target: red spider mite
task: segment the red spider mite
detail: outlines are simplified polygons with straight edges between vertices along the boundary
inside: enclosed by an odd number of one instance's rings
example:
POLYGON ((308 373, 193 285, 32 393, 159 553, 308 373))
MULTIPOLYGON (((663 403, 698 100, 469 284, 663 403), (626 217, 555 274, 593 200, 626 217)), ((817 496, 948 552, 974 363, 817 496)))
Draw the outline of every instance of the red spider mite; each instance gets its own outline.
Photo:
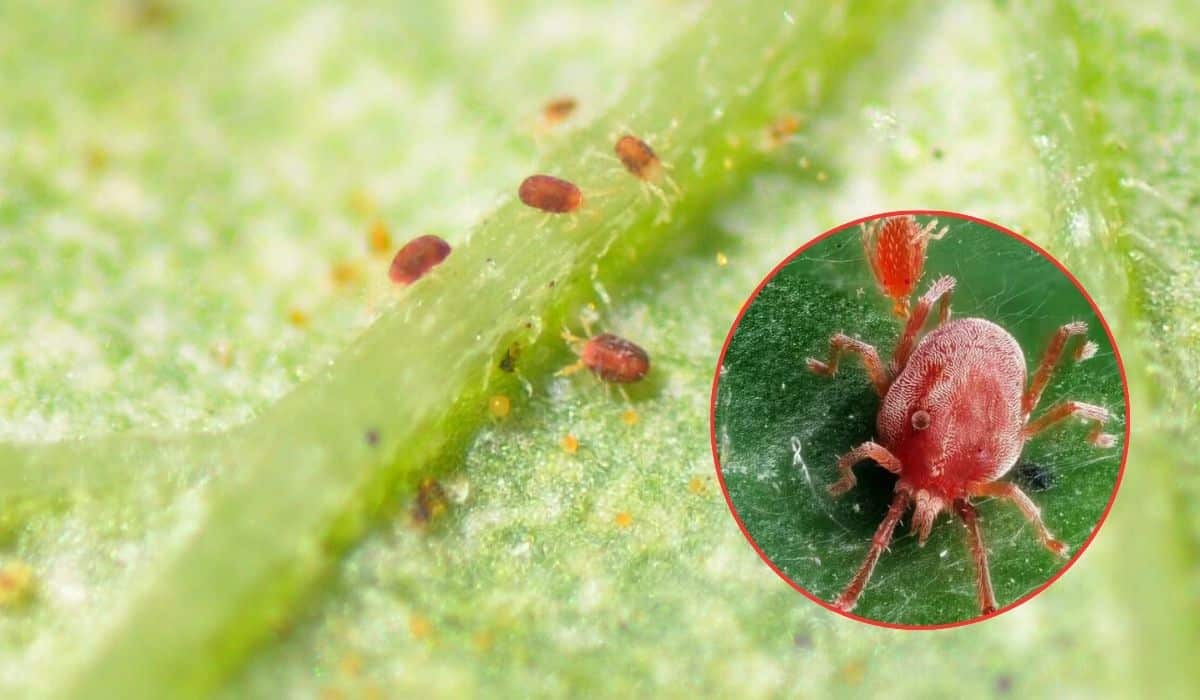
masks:
POLYGON ((604 333, 593 336, 588 330, 589 339, 585 340, 576 337, 568 331, 564 331, 564 337, 573 347, 579 356, 579 361, 559 371, 557 375, 566 376, 586 368, 605 382, 623 384, 638 382, 650 371, 650 360, 646 351, 635 343, 610 333, 604 333))
POLYGON ((653 181, 662 176, 663 166, 657 155, 648 144, 632 135, 624 135, 618 139, 614 147, 614 151, 623 166, 632 174, 645 181, 653 181))
POLYGON ((552 100, 545 104, 542 111, 542 117, 545 124, 551 126, 562 122, 572 115, 578 106, 577 100, 572 97, 560 97, 552 100))
POLYGON ((442 262, 451 253, 451 246, 436 235, 424 235, 409 241, 397 252, 390 266, 389 275, 394 282, 403 285, 409 285, 421 278, 430 270, 442 262))
MULTIPOLYGON (((1025 355, 1013 336, 999 325, 981 318, 950 319, 950 298, 955 279, 945 275, 932 283, 909 317, 889 363, 885 365, 874 347, 840 333, 831 336, 828 362, 810 358, 806 362, 812 373, 834 376, 842 353, 858 355, 883 402, 877 417, 878 441, 867 441, 838 458, 840 479, 828 489, 835 498, 856 486, 853 466, 869 458, 899 476, 891 505, 873 537, 865 561, 833 604, 838 610, 853 610, 902 516, 913 506, 912 528, 923 547, 937 516, 946 509, 957 514, 967 528, 968 541, 976 567, 978 603, 983 616, 996 612, 997 604, 989 575, 987 554, 972 497, 996 497, 1012 501, 1032 524, 1044 546, 1055 555, 1067 556, 1067 546, 1053 537, 1042 520, 1038 507, 1016 484, 998 481, 1015 465, 1027 440, 1054 424, 1074 415, 1094 425, 1087 439, 1096 447, 1113 447, 1116 438, 1100 431, 1110 414, 1103 407, 1071 400, 1061 402, 1031 421, 1042 394, 1071 337, 1085 335, 1088 326, 1082 321, 1067 323, 1057 330, 1027 386, 1025 355), (921 333, 935 304, 939 308, 935 328, 922 337, 921 333)), ((920 253, 899 248, 870 259, 880 286, 886 290, 897 269, 911 271, 923 268, 926 235, 908 239, 920 253), (895 269, 877 264, 875 260, 897 260, 895 269)), ((920 230, 913 218, 892 218, 863 230, 920 230)))
POLYGON ((518 191, 519 198, 525 205, 549 213, 558 214, 574 212, 583 204, 583 195, 577 186, 570 182, 549 175, 537 174, 527 177, 521 184, 518 191))
POLYGON ((893 313, 904 319, 909 315, 909 299, 923 273, 928 241, 942 238, 946 232, 945 228, 937 229, 937 219, 932 220, 922 228, 912 215, 872 220, 861 225, 862 239, 867 258, 881 291, 893 301, 893 313))

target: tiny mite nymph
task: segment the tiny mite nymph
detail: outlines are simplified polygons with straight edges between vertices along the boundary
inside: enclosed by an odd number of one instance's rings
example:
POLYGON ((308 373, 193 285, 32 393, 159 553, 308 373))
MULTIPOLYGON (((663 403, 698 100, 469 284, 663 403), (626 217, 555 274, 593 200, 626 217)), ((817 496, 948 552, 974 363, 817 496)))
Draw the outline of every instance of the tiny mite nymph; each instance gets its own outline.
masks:
POLYGON ((872 221, 862 224, 862 238, 866 255, 881 291, 893 301, 893 313, 902 318, 907 318, 909 311, 909 299, 923 273, 928 241, 942 238, 946 232, 945 228, 938 230, 936 218, 921 228, 914 216, 897 216, 872 221))
POLYGON ((621 384, 639 382, 650 371, 650 359, 645 350, 631 341, 609 333, 604 333, 591 337, 585 341, 564 331, 564 337, 572 346, 580 357, 579 361, 560 370, 558 374, 562 376, 569 375, 586 368, 605 382, 621 384))
POLYGON ((395 283, 407 286, 418 280, 445 259, 451 252, 450 245, 435 235, 424 235, 409 241, 397 252, 389 268, 389 276, 395 283))
POLYGON ((624 135, 618 139, 614 147, 614 151, 623 166, 632 174, 642 180, 651 181, 658 179, 662 174, 662 165, 657 155, 648 144, 632 135, 624 135))
POLYGON ((568 181, 544 174, 537 174, 527 177, 521 184, 518 191, 520 201, 530 207, 552 214, 570 213, 579 209, 583 202, 583 195, 577 186, 568 181))
MULTIPOLYGON (((966 526, 968 543, 976 567, 978 604, 984 616, 998 608, 989 573, 988 558, 973 498, 993 497, 1011 500, 1032 524, 1046 550, 1065 557, 1069 549, 1049 532, 1036 505, 1016 484, 998 481, 1017 463, 1026 440, 1072 415, 1093 424, 1087 439, 1098 448, 1113 447, 1115 437, 1100 430, 1110 415, 1104 407, 1069 400, 1059 403, 1031 421, 1031 417, 1070 338, 1085 335, 1088 326, 1080 320, 1060 326, 1027 386, 1025 355, 1011 333, 985 318, 950 319, 950 298, 956 280, 944 275, 932 283, 908 318, 890 362, 885 364, 873 346, 840 333, 831 337, 829 360, 807 359, 808 368, 819 375, 835 375, 840 355, 850 352, 860 358, 882 403, 877 418, 877 441, 867 441, 840 457, 837 466, 841 478, 828 489, 836 497, 855 487, 854 465, 869 459, 898 476, 891 505, 871 541, 864 562, 833 604, 845 612, 854 609, 900 519, 913 506, 912 527, 923 546, 940 512, 953 511, 966 526), (920 336, 934 305, 939 307, 934 330, 920 336)), ((863 240, 880 246, 890 241, 888 231, 898 231, 895 250, 867 252, 877 280, 900 310, 909 304, 897 294, 919 275, 931 226, 919 228, 911 217, 893 217, 863 229, 884 232, 883 236, 865 235, 863 240), (900 242, 907 241, 915 250, 904 250, 900 242)), ((1078 362, 1095 352, 1095 346, 1089 343, 1073 355, 1078 362)))
POLYGON ((574 113, 578 105, 577 99, 570 97, 562 97, 551 100, 544 105, 542 112, 543 123, 547 126, 554 126, 564 121, 574 113))

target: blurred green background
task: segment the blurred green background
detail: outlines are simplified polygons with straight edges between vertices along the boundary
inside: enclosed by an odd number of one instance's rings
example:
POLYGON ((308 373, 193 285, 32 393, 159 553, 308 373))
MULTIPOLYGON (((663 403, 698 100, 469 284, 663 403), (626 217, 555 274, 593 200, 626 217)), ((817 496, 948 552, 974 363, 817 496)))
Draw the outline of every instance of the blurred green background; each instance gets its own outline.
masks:
POLYGON ((1196 397, 1200 251, 1192 223, 1200 205, 1198 13, 1190 2, 847 3, 537 2, 353 3, 0 0, 0 581, 0 688, 13 697, 372 697, 494 695, 988 696, 1189 697, 1196 692, 1188 660, 1198 648, 1196 397), (1124 486, 1104 531, 1073 569, 1036 600, 985 624, 930 634, 885 631, 834 616, 803 599, 763 565, 738 531, 715 484, 706 417, 715 359, 734 314, 766 270, 818 232, 870 212, 913 207, 957 209, 1003 223, 1039 242, 1080 276, 1111 323, 1129 371, 1133 437, 1124 486), (591 302, 598 325, 647 347, 656 369, 628 404, 585 377, 553 377, 573 357, 556 336, 591 302), (400 294, 385 281, 387 256, 370 253, 367 232, 382 222, 394 243, 436 232, 456 247, 438 273, 400 294), (550 224, 511 203, 519 179, 536 170, 566 175, 591 194, 588 213, 550 224), (651 141, 684 194, 657 203, 615 165, 609 144, 625 128, 651 141), (418 528, 408 514, 417 481, 439 473, 449 502, 444 517, 418 528), (564 93, 579 100, 578 112, 554 129, 539 122, 541 106, 564 93), (494 367, 513 341, 525 349, 512 376, 494 367), (504 419, 488 412, 489 397, 504 393, 513 403, 504 419), (361 438, 373 426, 384 436, 373 450, 361 438))
MULTIPOLYGON (((890 312, 890 301, 879 292, 864 255, 859 229, 853 226, 813 245, 777 272, 754 298, 730 340, 720 375, 714 421, 725 484, 743 524, 770 560, 803 589, 831 602, 852 579, 890 502, 895 478, 868 461, 856 468, 859 485, 838 501, 825 491, 837 479, 837 457, 876 435, 875 421, 880 402, 856 358, 848 356, 834 379, 813 375, 803 366, 804 357, 827 358, 829 336, 842 331, 874 345, 887 362, 904 324, 890 312)), ((1005 234, 973 222, 942 217, 948 237, 931 243, 925 276, 915 295, 921 295, 941 274, 957 279, 952 305, 954 318, 978 317, 993 320, 1009 330, 1023 347, 1031 374, 1057 327, 1072 320, 1086 320, 1100 349, 1094 361, 1076 365, 1064 359, 1042 399, 1038 414, 1063 400, 1074 399, 1109 407, 1114 417, 1105 430, 1123 433, 1124 400, 1117 362, 1100 323, 1069 279, 1037 252, 1005 234)), ((963 529, 951 513, 945 514, 924 548, 919 549, 905 519, 854 614, 899 624, 937 624, 977 618, 976 573, 963 529)), ((1086 442, 1087 428, 1072 422, 1029 443, 1019 460, 1042 466, 1053 484, 1040 492, 1020 483, 1012 472, 1004 478, 1030 490, 1050 530, 1075 552, 1092 533, 1112 496, 1123 450, 1098 450, 1086 442)), ((1012 603, 1050 579, 1066 562, 1044 550, 1036 534, 1013 504, 986 498, 979 506, 996 594, 1002 606, 1012 603)))

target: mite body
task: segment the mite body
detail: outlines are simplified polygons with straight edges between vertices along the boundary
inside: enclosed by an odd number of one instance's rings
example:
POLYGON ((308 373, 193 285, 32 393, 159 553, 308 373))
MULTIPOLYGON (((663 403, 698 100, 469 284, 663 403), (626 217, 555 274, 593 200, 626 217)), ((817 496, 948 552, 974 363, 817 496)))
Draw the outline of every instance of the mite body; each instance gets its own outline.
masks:
POLYGON ((650 360, 647 352, 635 343, 610 333, 603 333, 592 337, 585 341, 574 336, 568 332, 564 332, 564 338, 572 345, 579 356, 579 361, 559 371, 560 376, 572 374, 582 369, 587 369, 604 381, 610 383, 624 384, 637 382, 644 378, 650 369, 650 360))
POLYGON ((397 252, 389 268, 389 276, 396 284, 409 285, 421 278, 430 270, 442 262, 451 252, 450 245, 435 235, 424 235, 410 241, 397 252))
POLYGON ((630 383, 640 381, 650 370, 650 360, 645 350, 628 340, 612 334, 604 333, 591 338, 581 347, 580 360, 588 370, 606 382, 619 383, 630 383))
POLYGON ((923 546, 938 515, 944 510, 956 513, 967 527, 969 547, 976 565, 978 601, 983 615, 998 609, 988 570, 987 552, 972 498, 994 497, 1012 500, 1034 527, 1044 546, 1055 555, 1066 556, 1068 546, 1054 538, 1043 522, 1038 508, 1016 484, 998 481, 1017 463, 1026 440, 1072 415, 1093 424, 1087 440, 1097 447, 1112 447, 1114 438, 1100 430, 1109 417, 1105 408, 1076 401, 1063 401, 1031 420, 1043 392, 1071 337, 1085 335, 1088 326, 1080 321, 1060 326, 1027 385, 1025 353, 1009 332, 993 322, 976 317, 950 321, 949 301, 956 280, 943 276, 932 284, 908 319, 889 364, 884 364, 874 347, 840 333, 831 337, 829 361, 807 360, 810 371, 833 376, 842 353, 858 354, 882 402, 877 418, 878 441, 867 441, 838 458, 839 480, 828 489, 836 497, 856 486, 853 466, 869 458, 898 477, 892 504, 872 540, 863 564, 833 605, 848 612, 855 606, 903 514, 913 507, 912 528, 923 546), (919 337, 934 306, 938 306, 936 329, 919 337))
POLYGON ((556 125, 564 121, 572 115, 578 107, 578 103, 576 99, 572 97, 561 97, 550 101, 545 104, 542 111, 542 119, 544 124, 548 127, 556 125))
POLYGON ((570 182, 549 175, 538 174, 527 177, 521 184, 518 191, 519 198, 525 205, 548 213, 557 214, 570 213, 579 209, 583 202, 583 195, 577 186, 570 182))
POLYGON ((663 175, 663 166, 657 155, 649 145, 640 139, 631 135, 624 135, 618 139, 614 147, 614 151, 623 166, 632 174, 642 180, 650 182, 658 180, 663 175))

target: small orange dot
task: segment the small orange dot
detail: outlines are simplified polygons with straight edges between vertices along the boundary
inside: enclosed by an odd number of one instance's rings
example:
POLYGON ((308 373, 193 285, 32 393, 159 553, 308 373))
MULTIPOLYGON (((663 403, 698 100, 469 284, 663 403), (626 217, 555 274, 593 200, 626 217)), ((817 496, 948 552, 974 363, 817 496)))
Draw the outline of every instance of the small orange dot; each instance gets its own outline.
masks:
POLYGON ((627 528, 631 526, 633 522, 633 516, 627 512, 623 511, 616 514, 614 520, 617 526, 621 528, 627 528))
POLYGON ((358 676, 362 669, 362 661, 361 657, 354 653, 348 653, 340 659, 338 666, 339 672, 345 676, 358 676))
POLYGON ((472 637, 472 642, 476 649, 480 651, 487 651, 491 649, 494 641, 493 637, 490 632, 483 630, 475 633, 472 637))
POLYGON ((348 205, 354 212, 360 215, 369 215, 377 209, 377 204, 373 196, 365 189, 359 188, 350 192, 348 199, 348 205))
POLYGON ((632 409, 625 410, 621 417, 622 421, 627 425, 631 426, 635 425, 640 421, 640 417, 636 410, 632 409))
POLYGON ((409 627, 411 635, 415 639, 426 639, 433 634, 433 625, 428 619, 422 616, 414 614, 409 617, 409 627))
POLYGON ((233 351, 231 345, 227 342, 223 341, 219 341, 210 348, 213 358, 223 367, 227 368, 231 366, 233 361, 233 351))
POLYGON ((368 232, 368 248, 371 253, 382 256, 390 255, 392 249, 392 243, 390 234, 385 224, 381 220, 376 220, 371 226, 368 232))
POLYGON ((344 261, 333 264, 330 270, 330 277, 333 283, 337 286, 344 286, 353 282, 359 278, 360 271, 357 265, 351 262, 344 261))
POLYGON ((579 443, 576 437, 570 434, 563 436, 560 443, 563 450, 569 454, 574 454, 578 451, 579 443))
POLYGON ((511 401, 506 395, 494 395, 489 400, 489 411, 497 418, 503 419, 509 415, 511 408, 511 401))
POLYGON ((704 481, 699 477, 693 476, 688 483, 688 488, 691 493, 698 495, 702 494, 705 489, 704 481))
POLYGON ((33 594, 35 584, 33 569, 22 561, 16 561, 0 565, 0 608, 17 605, 28 600, 33 594))
POLYGON ((299 308, 293 308, 288 311, 288 321, 294 326, 298 328, 304 328, 308 326, 310 321, 308 314, 299 308))

